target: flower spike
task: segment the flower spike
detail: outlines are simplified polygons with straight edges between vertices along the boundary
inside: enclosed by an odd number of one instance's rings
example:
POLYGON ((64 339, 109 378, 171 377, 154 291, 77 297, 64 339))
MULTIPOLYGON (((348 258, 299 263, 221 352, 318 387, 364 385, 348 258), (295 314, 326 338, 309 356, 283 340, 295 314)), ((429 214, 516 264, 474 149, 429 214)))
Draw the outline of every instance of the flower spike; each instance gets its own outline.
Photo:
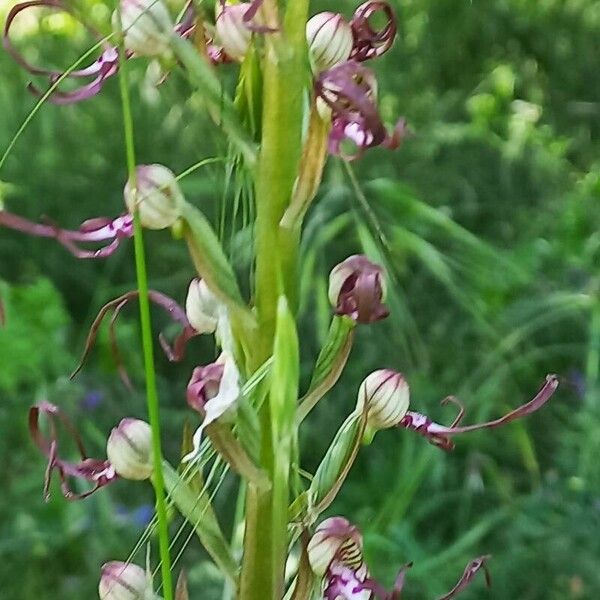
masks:
POLYGON ((389 50, 393 44, 397 32, 396 15, 391 5, 387 2, 380 0, 364 2, 356 10, 350 24, 352 29, 354 41, 350 58, 360 62, 380 56, 389 50), (368 20, 377 12, 382 12, 386 18, 386 24, 380 29, 375 31, 368 20))
POLYGON ((0 225, 9 228, 31 235, 55 239, 77 258, 86 259, 105 258, 111 256, 117 249, 122 239, 133 237, 133 218, 127 214, 122 215, 114 219, 99 217, 85 221, 78 230, 71 230, 63 229, 52 223, 41 224, 32 222, 8 211, 0 209, 0 225), (110 242, 96 250, 90 250, 80 247, 79 244, 105 242, 110 242))
POLYGON ((113 466, 108 460, 104 460, 88 458, 82 439, 71 421, 63 414, 57 406, 47 402, 43 402, 30 408, 29 415, 29 429, 31 437, 38 448, 45 454, 48 459, 44 485, 44 499, 48 502, 50 485, 53 472, 57 471, 61 484, 61 489, 64 497, 69 500, 83 499, 102 487, 111 483, 118 478, 113 466), (56 423, 59 420, 74 442, 81 457, 80 462, 74 463, 60 458, 56 423), (82 479, 95 485, 89 490, 80 494, 72 491, 69 485, 69 478, 75 478, 82 479), (50 423, 50 438, 45 437, 40 430, 39 422, 40 414, 46 415, 50 423))
MULTIPOLYGON (((543 386, 533 399, 499 418, 488 422, 464 426, 459 426, 464 412, 462 408, 454 422, 449 426, 444 426, 434 422, 425 415, 409 410, 397 426, 412 430, 427 438, 431 443, 445 450, 452 450, 454 446, 451 436, 462 433, 499 427, 517 419, 531 414, 541 408, 551 397, 558 387, 559 381, 557 375, 548 375, 543 386)), ((445 402, 452 401, 447 398, 445 402)))

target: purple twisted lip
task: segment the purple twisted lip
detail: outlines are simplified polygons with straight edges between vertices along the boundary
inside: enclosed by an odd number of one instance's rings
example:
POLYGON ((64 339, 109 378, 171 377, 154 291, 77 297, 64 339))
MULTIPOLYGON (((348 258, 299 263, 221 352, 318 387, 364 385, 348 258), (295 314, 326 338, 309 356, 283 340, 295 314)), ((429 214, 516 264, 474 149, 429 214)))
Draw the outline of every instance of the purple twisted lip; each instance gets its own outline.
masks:
POLYGON ((355 60, 350 60, 328 70, 321 72, 315 81, 315 93, 332 110, 332 126, 329 138, 329 153, 336 155, 340 155, 349 160, 360 157, 366 149, 377 146, 382 146, 393 149, 398 147, 406 133, 406 125, 403 119, 399 120, 392 132, 388 133, 381 119, 376 103, 376 78, 372 71, 355 60), (345 155, 341 146, 346 139, 352 141, 357 149, 354 154, 345 155))
MULTIPOLYGON (((17 63, 33 75, 43 75, 48 77, 50 87, 63 77, 76 79, 93 77, 92 81, 70 92, 63 92, 59 90, 54 90, 48 99, 55 104, 69 104, 90 98, 100 92, 106 80, 118 72, 118 66, 119 56, 117 47, 104 43, 102 45, 104 49, 100 57, 93 63, 87 67, 64 74, 63 72, 47 69, 30 64, 14 47, 10 41, 9 32, 15 18, 23 11, 29 8, 45 6, 69 13, 77 18, 69 6, 58 0, 32 0, 14 5, 8 14, 3 31, 3 45, 5 49, 17 63)), ((30 82, 27 87, 36 97, 45 94, 30 82)), ((82 23, 97 39, 101 39, 101 35, 88 25, 82 23)))
MULTIPOLYGON (((10 40, 9 31, 16 17, 23 11, 29 8, 44 6, 68 13, 78 20, 99 41, 103 37, 94 29, 81 21, 68 5, 59 0, 30 0, 15 5, 9 12, 5 24, 3 34, 3 45, 5 49, 20 66, 33 75, 47 76, 50 88, 63 78, 79 79, 84 78, 94 78, 89 82, 72 91, 66 92, 56 89, 52 91, 48 99, 52 103, 62 105, 70 104, 85 100, 98 94, 102 89, 106 81, 117 73, 119 69, 119 50, 117 46, 102 42, 103 51, 97 60, 90 65, 81 69, 65 72, 38 67, 28 62, 21 53, 17 51, 10 40)), ((195 29, 195 14, 191 0, 189 0, 184 9, 182 19, 174 26, 174 32, 184 38, 189 37, 195 29)), ((46 94, 30 82, 27 87, 34 95, 39 97, 46 94)), ((125 59, 129 59, 134 56, 133 52, 125 50, 125 59)))
POLYGON ((29 415, 29 429, 31 437, 36 445, 48 459, 44 482, 44 500, 49 501, 52 474, 56 471, 60 480, 62 495, 69 500, 74 500, 86 498, 99 489, 115 481, 118 477, 109 461, 97 459, 88 458, 82 439, 72 422, 63 414, 57 406, 44 401, 30 408, 29 415), (57 429, 57 419, 75 443, 81 458, 80 462, 71 462, 60 458, 57 429), (69 484, 69 478, 82 479, 94 485, 92 488, 82 493, 73 492, 69 484), (41 432, 39 422, 41 413, 49 419, 50 436, 46 437, 41 432))
POLYGON ((380 56, 390 49, 395 39, 397 31, 397 21, 395 13, 391 5, 383 0, 376 0, 363 3, 356 10, 350 24, 352 29, 354 41, 352 52, 350 58, 360 62, 380 56), (386 22, 381 29, 374 29, 368 20, 377 12, 382 12, 386 18, 386 22))
MULTIPOLYGON (((362 598, 365 591, 370 592, 370 599, 377 598, 381 600, 399 600, 404 587, 407 573, 413 562, 405 564, 401 567, 395 580, 393 588, 389 591, 375 579, 369 575, 368 568, 361 555, 358 564, 348 564, 341 555, 336 555, 329 566, 325 575, 323 592, 325 600, 357 600, 362 598)), ((471 560, 465 568, 459 580, 450 591, 436 600, 451 600, 468 587, 480 570, 484 570, 486 585, 490 586, 491 582, 486 562, 491 558, 488 554, 471 560)))
POLYGON ((82 224, 78 230, 71 230, 63 229, 54 224, 45 224, 35 223, 5 210, 0 210, 0 225, 30 235, 55 239, 77 258, 85 259, 106 258, 114 253, 122 240, 133 236, 133 217, 126 213, 114 219, 100 217, 87 220, 82 224), (106 241, 111 242, 95 250, 88 250, 78 245, 82 243, 96 243, 106 241))
MULTIPOLYGON (((109 325, 109 335, 112 352, 122 380, 127 387, 133 388, 123 364, 117 342, 115 330, 116 321, 120 313, 127 304, 139 295, 139 290, 132 290, 110 301, 102 307, 92 324, 86 340, 84 349, 78 365, 70 376, 72 380, 83 367, 86 360, 94 346, 101 324, 109 312, 113 311, 109 325)), ((184 356, 187 342, 199 333, 191 326, 184 310, 176 301, 165 294, 151 289, 148 293, 150 301, 159 306, 177 323, 181 325, 182 329, 173 342, 169 343, 163 333, 159 334, 159 342, 169 361, 174 362, 180 361, 184 356)))
MULTIPOLYGON (((491 421, 465 426, 459 426, 465 413, 461 405, 459 415, 450 426, 444 426, 434 422, 425 415, 409 410, 397 426, 409 429, 425 437, 431 443, 447 451, 452 450, 454 446, 451 436, 458 434, 485 429, 490 429, 500 427, 517 419, 529 415, 543 407, 552 396, 558 387, 559 378, 552 374, 547 376, 544 384, 534 398, 499 418, 491 421)), ((458 403, 455 399, 446 399, 443 403, 451 401, 458 403)))

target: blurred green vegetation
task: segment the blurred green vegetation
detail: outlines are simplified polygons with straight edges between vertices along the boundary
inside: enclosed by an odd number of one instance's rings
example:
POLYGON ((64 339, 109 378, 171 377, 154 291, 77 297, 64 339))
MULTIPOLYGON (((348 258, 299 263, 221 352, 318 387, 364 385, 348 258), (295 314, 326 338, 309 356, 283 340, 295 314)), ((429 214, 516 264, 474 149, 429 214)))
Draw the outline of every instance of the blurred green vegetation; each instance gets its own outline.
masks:
MULTIPOLYGON (((461 437, 453 454, 445 454, 408 432, 384 431, 361 454, 331 512, 345 515, 362 527, 373 572, 390 582, 399 564, 413 560, 405 595, 416 600, 432 599, 451 587, 471 557, 491 553, 492 598, 528 600, 591 599, 600 597, 600 383, 600 77, 600 4, 594 0, 408 0, 396 4, 402 32, 393 50, 376 64, 385 118, 405 115, 414 133, 396 153, 373 149, 354 167, 359 185, 353 186, 340 162, 331 161, 320 198, 309 215, 302 259, 302 350, 307 378, 329 323, 326 278, 331 267, 351 253, 364 252, 385 262, 391 276, 390 321, 360 328, 349 366, 338 385, 314 412, 302 432, 306 470, 314 469, 342 419, 352 409, 358 384, 371 369, 387 366, 404 371, 410 383, 414 407, 444 421, 452 418, 437 402, 450 393, 464 400, 470 421, 495 416, 531 397, 549 371, 562 375, 561 389, 543 412, 505 429, 461 437)), ((130 308, 117 328, 125 362, 137 388, 132 393, 120 385, 105 337, 76 381, 68 381, 93 317, 103 303, 134 286, 132 247, 128 243, 106 262, 77 261, 53 242, 0 231, 0 294, 6 310, 6 326, 0 329, 0 438, 3 491, 0 497, 0 588, 3 599, 93 598, 101 562, 128 557, 151 514, 151 490, 122 482, 81 503, 67 503, 57 493, 47 506, 40 495, 45 464, 28 439, 25 414, 32 403, 45 398, 67 408, 80 423, 93 455, 102 456, 106 433, 125 415, 144 416, 136 311, 130 308)), ((14 147, 0 174, 6 207, 32 219, 50 218, 72 229, 86 218, 119 214, 125 167, 117 81, 111 80, 99 97, 72 107, 43 106, 14 147)), ((205 157, 225 155, 226 143, 181 75, 175 73, 157 90, 150 85, 143 60, 133 66, 135 135, 139 162, 164 162, 177 173, 205 157)), ((175 461, 187 412, 183 393, 191 368, 214 357, 210 343, 195 339, 184 362, 174 366, 157 354, 166 454, 175 461)), ((151 286, 182 300, 193 269, 183 247, 163 232, 147 234, 151 286)), ((0 54, 0 152, 36 103, 24 88, 28 77, 4 54, 0 54)), ((23 33, 20 44, 35 61, 64 66, 86 48, 86 39, 45 19, 37 32, 23 33)), ((213 163, 182 180, 183 191, 217 223, 225 194, 223 166, 213 163)), ((188 568, 193 597, 219 598, 218 577, 193 539, 180 562, 188 568)), ((231 517, 235 483, 226 478, 216 500, 225 523, 231 517)), ((226 240, 237 264, 247 266, 247 231, 226 240)), ((464 593, 464 599, 487 597, 481 581, 464 593)), ((312 9, 340 9, 319 1, 312 9)), ((344 0, 343 11, 350 16, 354 5, 344 0)), ((221 69, 228 85, 233 67, 221 69)), ((168 325, 157 313, 156 329, 168 325)), ((144 547, 135 558, 143 564, 144 547)))

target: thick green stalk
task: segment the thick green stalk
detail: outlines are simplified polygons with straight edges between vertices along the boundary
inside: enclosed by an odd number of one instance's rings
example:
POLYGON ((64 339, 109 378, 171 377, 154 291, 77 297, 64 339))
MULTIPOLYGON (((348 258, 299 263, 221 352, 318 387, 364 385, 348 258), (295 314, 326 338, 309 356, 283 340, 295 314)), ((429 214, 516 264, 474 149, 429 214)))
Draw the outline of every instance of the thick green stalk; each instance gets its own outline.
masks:
MULTIPOLYGON (((308 0, 289 0, 283 23, 279 20, 276 0, 264 0, 262 13, 268 24, 279 28, 278 32, 265 35, 263 69, 263 111, 261 145, 256 173, 256 296, 255 301, 258 323, 258 333, 252 368, 256 368, 272 354, 279 295, 283 293, 293 307, 296 293, 296 264, 299 235, 281 228, 279 224, 290 201, 299 167, 302 132, 303 106, 307 65, 305 31, 308 9, 308 0)), ((272 489, 260 490, 248 484, 245 534, 240 599, 245 600, 279 600, 285 556, 277 556, 286 545, 281 542, 287 539, 287 526, 272 520, 272 514, 280 512, 280 503, 288 502, 288 490, 279 488, 275 498, 272 489)), ((278 464, 279 458, 273 444, 273 432, 279 429, 272 421, 273 415, 270 397, 261 408, 261 465, 273 480, 287 466, 278 464)))
MULTIPOLYGON (((138 209, 134 213, 134 242, 136 273, 139 300, 147 402, 149 420, 152 431, 153 465, 154 470, 152 480, 155 492, 158 524, 159 549, 161 561, 162 585, 164 600, 173 600, 173 588, 169 550, 168 519, 165 497, 165 487, 162 466, 159 408, 154 359, 152 329, 146 265, 142 229, 138 209)), ((133 121, 129 94, 127 66, 123 44, 120 45, 120 69, 119 74, 123 116, 128 175, 135 189, 136 166, 133 129, 133 121)))

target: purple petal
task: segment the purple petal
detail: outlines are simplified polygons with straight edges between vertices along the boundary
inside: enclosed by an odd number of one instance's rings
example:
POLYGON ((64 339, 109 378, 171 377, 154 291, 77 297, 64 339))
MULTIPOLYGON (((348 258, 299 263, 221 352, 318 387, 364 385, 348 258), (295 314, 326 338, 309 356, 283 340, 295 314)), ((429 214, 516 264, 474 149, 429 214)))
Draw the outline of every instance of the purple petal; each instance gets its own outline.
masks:
MULTIPOLYGON (((100 92, 105 81, 118 72, 118 51, 116 47, 104 43, 104 50, 99 58, 90 66, 68 72, 65 77, 76 78, 95 77, 92 81, 70 92, 64 92, 57 90, 52 91, 48 101, 58 104, 69 104, 90 98, 100 92)), ((48 77, 50 86, 54 85, 65 74, 59 71, 38 67, 31 64, 15 49, 10 40, 9 33, 11 25, 19 13, 28 8, 45 6, 73 14, 69 6, 57 0, 33 0, 15 5, 8 14, 3 33, 3 46, 16 62, 33 75, 43 75, 48 77)), ((46 94, 30 82, 28 89, 35 95, 40 97, 46 94)), ((82 24, 98 38, 98 33, 84 23, 82 24)))
MULTIPOLYGON (((95 343, 99 329, 108 312, 113 311, 110 327, 111 331, 111 344, 121 376, 125 374, 113 329, 117 318, 121 311, 132 299, 137 298, 139 293, 136 289, 122 295, 104 305, 92 323, 79 364, 70 376, 72 380, 82 368, 95 343)), ((177 337, 173 346, 169 345, 162 334, 159 338, 162 348, 170 361, 178 361, 182 359, 187 341, 197 334, 188 321, 185 311, 175 300, 160 292, 153 290, 149 290, 149 297, 151 301, 159 306, 168 313, 173 320, 183 326, 183 330, 177 337)))
POLYGON ((486 556, 482 556, 475 559, 470 562, 465 569, 460 579, 451 591, 436 600, 450 600, 454 598, 469 585, 479 570, 483 569, 485 574, 486 583, 489 587, 491 582, 489 573, 487 569, 486 563, 491 556, 487 555, 486 556))
MULTIPOLYGON (((517 419, 531 414, 541 408, 551 397, 557 389, 559 381, 557 375, 547 375, 545 383, 533 399, 517 408, 500 418, 487 422, 465 426, 459 426, 457 422, 450 426, 444 426, 432 421, 425 415, 409 410, 397 426, 410 429, 424 436, 433 444, 445 450, 450 450, 455 446, 449 436, 468 432, 499 427, 517 419)), ((463 418, 461 413, 458 418, 463 418)))
POLYGON ((0 210, 0 225, 31 235, 56 239, 60 243, 76 257, 85 259, 92 258, 104 258, 112 255, 119 245, 121 239, 132 237, 133 233, 133 224, 131 215, 125 214, 113 220, 102 218, 97 218, 84 222, 78 231, 63 229, 52 223, 41 224, 35 223, 4 210, 0 210), (111 239, 110 243, 96 250, 88 250, 78 247, 78 243, 94 243, 111 239))
POLYGON ((366 2, 357 8, 350 23, 353 32, 354 42, 350 58, 360 62, 380 56, 389 50, 393 44, 397 32, 396 17, 394 10, 388 2, 377 0, 366 2), (368 19, 378 12, 382 12, 386 18, 385 26, 378 30, 373 29, 368 19))
POLYGON ((44 491, 44 497, 47 502, 49 498, 49 491, 52 475, 55 470, 60 480, 62 493, 66 499, 72 500, 85 498, 100 488, 114 481, 118 477, 109 461, 88 458, 82 439, 71 421, 62 413, 58 407, 47 402, 43 402, 30 408, 29 415, 29 429, 31 437, 36 445, 48 458, 48 463, 45 474, 44 491), (75 463, 60 458, 57 430, 57 422, 60 422, 75 444, 81 457, 80 461, 75 463), (82 479, 95 485, 85 493, 76 493, 71 490, 69 483, 69 478, 82 479), (42 434, 39 424, 40 414, 44 414, 49 420, 50 437, 48 438, 42 434))

